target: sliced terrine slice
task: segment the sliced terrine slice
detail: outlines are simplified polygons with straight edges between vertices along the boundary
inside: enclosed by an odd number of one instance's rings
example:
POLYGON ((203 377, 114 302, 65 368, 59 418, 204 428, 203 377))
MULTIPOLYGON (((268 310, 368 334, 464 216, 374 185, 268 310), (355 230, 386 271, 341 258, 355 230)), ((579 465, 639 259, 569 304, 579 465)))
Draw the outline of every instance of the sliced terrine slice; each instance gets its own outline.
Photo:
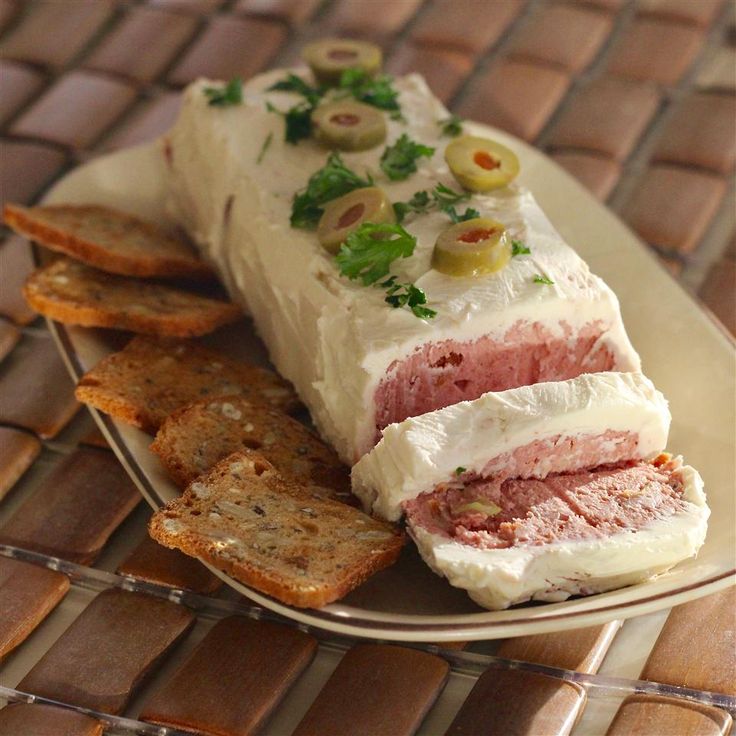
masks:
POLYGON ((668 569, 696 553, 704 541, 709 513, 699 473, 678 459, 663 453, 671 420, 665 399, 642 374, 602 373, 491 394, 385 428, 381 443, 353 468, 353 489, 369 508, 392 520, 405 513, 408 530, 426 562, 453 585, 465 589, 478 604, 495 609, 530 600, 558 601, 577 594, 590 594, 636 583, 668 569))
POLYGON ((379 443, 352 468, 352 490, 372 513, 393 521, 401 517, 403 503, 441 484, 463 483, 479 477, 503 477, 540 478, 585 467, 653 457, 665 448, 670 424, 670 415, 666 400, 642 373, 606 373, 582 375, 565 381, 547 382, 484 395, 476 400, 463 402, 386 427, 379 443))
MULTIPOLYGON (((233 296, 247 307, 278 371, 294 384, 321 433, 350 465, 373 447, 385 425, 494 391, 598 371, 639 369, 639 360, 625 333, 616 296, 564 242, 528 191, 514 184, 491 193, 468 195, 467 206, 503 223, 511 238, 520 240, 531 252, 513 258, 501 272, 474 278, 448 276, 430 268, 436 237, 451 224, 446 213, 435 210, 406 219, 403 226, 418 240, 412 255, 392 263, 391 274, 424 290, 436 318, 423 320, 407 309, 387 305, 385 289, 367 287, 340 275, 334 256, 320 246, 315 231, 290 226, 294 196, 305 189, 311 176, 325 165, 329 152, 315 141, 284 142, 284 118, 268 109, 285 110, 302 101, 296 94, 268 89, 288 73, 283 69, 258 76, 243 86, 243 103, 227 107, 210 105, 206 90, 218 83, 199 81, 185 91, 180 118, 163 141, 172 213, 218 270, 233 296)), ((460 190, 443 158, 448 140, 438 123, 449 114, 420 77, 413 75, 394 80, 404 120, 386 119, 388 134, 384 143, 364 152, 342 153, 344 164, 362 178, 371 177, 392 202, 407 202, 418 191, 431 192, 438 184, 460 190), (434 149, 434 155, 417 160, 417 171, 402 181, 391 181, 380 169, 381 154, 402 135, 434 149)), ((465 132, 488 135, 487 130, 465 122, 465 132)))
POLYGON ((642 582, 695 555, 704 542, 709 514, 701 477, 695 469, 666 454, 651 462, 639 461, 551 475, 543 479, 480 479, 450 490, 438 489, 406 503, 407 527, 426 563, 454 586, 465 589, 477 604, 495 610, 528 601, 562 601, 573 595, 588 595, 642 582))

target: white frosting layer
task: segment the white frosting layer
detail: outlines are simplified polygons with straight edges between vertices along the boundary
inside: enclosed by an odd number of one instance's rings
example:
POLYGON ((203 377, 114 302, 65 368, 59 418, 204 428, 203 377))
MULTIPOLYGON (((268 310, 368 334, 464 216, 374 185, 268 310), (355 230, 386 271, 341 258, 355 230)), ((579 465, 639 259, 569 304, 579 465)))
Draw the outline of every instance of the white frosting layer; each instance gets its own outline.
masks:
MULTIPOLYGON (((291 93, 263 91, 285 74, 277 70, 253 79, 244 87, 244 104, 231 107, 209 107, 202 88, 215 83, 199 81, 187 89, 180 118, 166 139, 171 161, 170 204, 175 215, 218 270, 231 293, 248 308, 278 370, 294 384, 322 434, 350 464, 373 445, 375 430, 374 394, 389 365, 427 343, 450 339, 469 342, 486 335, 501 339, 516 321, 540 322, 556 336, 564 334, 562 322, 574 330, 591 321, 600 319, 605 331, 602 341, 614 353, 619 370, 639 370, 639 360, 625 333, 615 295, 562 240, 528 192, 514 186, 493 195, 474 195, 468 205, 504 223, 512 236, 526 242, 532 255, 515 258, 501 273, 474 279, 448 277, 429 268, 436 235, 449 224, 446 215, 437 212, 407 220, 405 227, 418 238, 414 256, 396 262, 391 272, 422 287, 438 317, 423 322, 405 309, 394 309, 385 303, 383 290, 354 283, 339 275, 332 257, 321 248, 314 233, 289 227, 292 197, 326 161, 327 152, 310 139, 295 146, 283 142, 283 118, 265 110, 266 99, 282 111, 299 100, 291 93), (544 274, 555 282, 551 286, 534 283, 534 274, 544 274), (269 147, 262 153, 266 137, 273 136, 269 147)), ((407 201, 417 190, 430 190, 439 182, 459 190, 442 157, 448 138, 442 138, 437 122, 448 115, 444 107, 433 97, 422 78, 412 75, 396 81, 406 125, 388 119, 388 144, 405 132, 413 139, 436 148, 435 156, 418 160, 419 171, 404 182, 389 182, 378 167, 384 145, 366 152, 344 154, 345 163, 362 176, 369 171, 393 201, 407 201)), ((477 132, 469 123, 466 132, 477 132)))
POLYGON ((639 530, 622 532, 603 539, 556 543, 537 546, 519 546, 506 549, 484 550, 460 543, 417 527, 409 528, 423 558, 435 572, 447 578, 453 586, 467 590, 472 599, 485 608, 500 609, 530 600, 547 601, 561 601, 572 595, 587 595, 641 582, 669 569, 681 561, 695 555, 704 541, 710 512, 707 506, 701 477, 691 466, 685 466, 679 470, 684 484, 683 499, 687 502, 685 510, 667 519, 658 520, 639 530))
POLYGON ((602 434, 608 430, 632 432, 638 434, 637 457, 632 459, 646 459, 665 449, 671 419, 666 399, 642 373, 609 373, 584 374, 568 381, 547 382, 500 392, 488 393, 473 401, 463 402, 385 427, 379 444, 352 468, 352 490, 370 511, 389 520, 400 519, 402 503, 453 479, 458 466, 478 474, 492 458, 531 443, 561 435, 563 439, 602 434))

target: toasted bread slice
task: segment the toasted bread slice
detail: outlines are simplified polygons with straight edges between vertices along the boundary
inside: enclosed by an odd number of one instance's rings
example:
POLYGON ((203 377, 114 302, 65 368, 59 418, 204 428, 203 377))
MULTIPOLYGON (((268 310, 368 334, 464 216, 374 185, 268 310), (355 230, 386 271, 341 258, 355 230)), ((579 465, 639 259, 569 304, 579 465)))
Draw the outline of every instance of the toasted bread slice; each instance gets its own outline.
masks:
POLYGON ((193 341, 177 340, 138 336, 129 342, 122 351, 109 355, 81 378, 75 392, 78 400, 108 414, 154 434, 167 416, 177 409, 203 397, 242 394, 255 404, 290 412, 302 407, 289 383, 271 371, 231 359, 218 352, 210 350, 193 341))
POLYGON ((236 304, 202 296, 164 284, 109 274, 69 259, 60 258, 49 265, 37 270, 29 276, 23 289, 24 297, 32 308, 45 316, 63 323, 86 326, 112 328, 160 336, 190 337, 204 335, 223 325, 237 320, 243 314, 236 304))
POLYGON ((390 565, 397 559, 404 541, 404 535, 390 524, 376 520, 354 508, 327 498, 312 490, 284 480, 266 460, 253 451, 234 454, 217 464, 209 473, 190 485, 181 497, 172 501, 152 516, 148 531, 157 542, 208 562, 245 584, 290 605, 301 607, 319 607, 342 597, 376 572, 390 565))
POLYGON ((171 277, 212 278, 214 274, 210 267, 198 257, 193 247, 183 240, 171 235, 156 225, 110 208, 94 205, 52 205, 29 207, 6 203, 3 214, 5 223, 14 230, 43 246, 105 271, 121 275, 145 277, 171 277))
POLYGON ((236 395, 197 401, 172 413, 161 425, 151 448, 160 458, 170 475, 183 488, 228 455, 245 447, 258 450, 277 470, 285 479, 307 485, 319 486, 324 495, 355 505, 357 501, 350 491, 350 472, 333 451, 302 424, 277 409, 264 410, 263 404, 256 405, 246 397, 236 395))

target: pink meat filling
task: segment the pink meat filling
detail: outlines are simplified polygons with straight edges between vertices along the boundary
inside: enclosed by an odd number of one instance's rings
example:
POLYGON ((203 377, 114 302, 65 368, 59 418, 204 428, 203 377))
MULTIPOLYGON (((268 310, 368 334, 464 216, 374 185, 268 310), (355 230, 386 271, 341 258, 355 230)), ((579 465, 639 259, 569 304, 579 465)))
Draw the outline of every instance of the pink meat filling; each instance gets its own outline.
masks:
POLYGON ((560 435, 545 439, 533 441, 510 452, 503 453, 489 460, 479 474, 464 473, 453 479, 465 482, 479 478, 494 478, 498 480, 509 478, 543 478, 552 473, 562 473, 596 466, 617 464, 637 457, 638 433, 609 430, 599 435, 566 436, 560 435))
POLYGON ((542 324, 519 321, 500 340, 484 337, 472 342, 462 343, 452 340, 424 345, 407 358, 393 363, 380 383, 375 394, 376 426, 379 431, 389 424, 467 400, 475 399, 489 391, 499 391, 545 381, 566 380, 583 374, 617 369, 615 356, 600 338, 606 333, 601 321, 590 322, 575 333, 566 323, 560 323, 565 335, 558 337, 542 324))
POLYGON ((422 495, 406 504, 407 519, 410 525, 483 549, 495 549, 602 538, 625 531, 635 531, 684 511, 686 502, 682 498, 683 489, 677 464, 673 462, 659 466, 645 461, 597 468, 573 473, 551 475, 544 479, 479 479, 460 487, 443 488, 422 495))

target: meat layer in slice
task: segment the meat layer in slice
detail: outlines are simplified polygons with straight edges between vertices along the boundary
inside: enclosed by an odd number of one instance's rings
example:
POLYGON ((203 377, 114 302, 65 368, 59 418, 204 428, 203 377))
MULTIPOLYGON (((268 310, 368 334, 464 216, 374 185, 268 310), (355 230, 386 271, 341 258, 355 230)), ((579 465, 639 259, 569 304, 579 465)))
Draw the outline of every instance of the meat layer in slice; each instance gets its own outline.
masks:
POLYGON ((682 465, 681 459, 665 456, 653 462, 622 463, 569 473, 548 475, 545 479, 494 478, 436 490, 419 496, 405 505, 409 530, 426 562, 454 586, 466 589, 473 600, 486 608, 499 609, 530 600, 561 601, 572 595, 587 595, 641 582, 696 554, 705 537, 709 513, 700 476, 692 467, 682 465))
POLYGON ((582 375, 566 381, 547 382, 485 395, 474 401, 464 402, 388 426, 377 446, 354 466, 352 473, 353 491, 371 512, 392 521, 401 517, 403 503, 442 484, 466 483, 478 478, 543 478, 550 474, 653 457, 666 446, 670 417, 666 400, 641 373, 607 373, 582 375))
MULTIPOLYGON (((310 139, 292 145, 284 141, 284 118, 266 108, 285 110, 303 101, 297 94, 267 89, 287 75, 284 69, 256 77, 245 85, 243 104, 226 107, 209 105, 205 89, 218 83, 199 81, 186 90, 181 116, 164 141, 161 154, 169 173, 170 208, 209 261, 215 265, 234 298, 248 308, 279 372, 293 383, 323 436, 350 465, 374 445, 384 427, 408 417, 501 390, 598 371, 639 369, 639 360, 624 331, 616 297, 561 238, 528 191, 516 184, 489 194, 475 194, 462 204, 503 223, 511 237, 524 243, 531 253, 515 256, 501 272, 471 279, 448 276, 431 269, 431 255, 438 234, 451 224, 447 214, 437 209, 405 219, 404 226, 418 240, 413 255, 390 265, 399 283, 413 283, 424 291, 437 317, 422 320, 405 308, 394 308, 385 302, 385 288, 367 287, 340 275, 334 257, 321 247, 313 230, 295 228, 290 225, 293 198, 327 161, 329 152, 310 139)), ((404 121, 387 118, 388 134, 385 143, 363 152, 342 154, 343 163, 365 180, 371 176, 393 202, 409 200, 418 191, 430 192, 439 184, 460 191, 442 158, 448 141, 437 123, 449 114, 416 75, 395 80, 404 121), (402 135, 435 149, 434 155, 417 160, 418 170, 403 181, 391 181, 381 172, 380 156, 402 135)), ((466 123, 464 132, 488 134, 487 130, 466 123)), ((526 170, 522 151, 520 182, 526 170)))

